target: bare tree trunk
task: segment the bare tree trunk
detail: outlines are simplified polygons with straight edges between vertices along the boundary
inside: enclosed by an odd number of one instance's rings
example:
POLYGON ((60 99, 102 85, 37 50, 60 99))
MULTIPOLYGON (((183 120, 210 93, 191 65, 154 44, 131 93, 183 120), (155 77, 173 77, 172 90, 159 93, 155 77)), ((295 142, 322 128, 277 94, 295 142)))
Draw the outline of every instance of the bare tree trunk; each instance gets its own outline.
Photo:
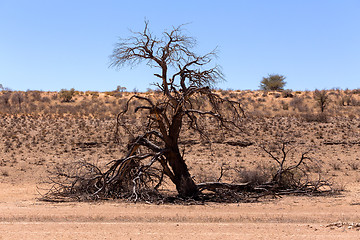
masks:
POLYGON ((182 111, 180 110, 173 116, 172 123, 169 129, 169 137, 170 141, 166 143, 166 147, 169 151, 165 155, 173 172, 174 176, 173 181, 180 196, 187 197, 191 197, 195 196, 198 192, 197 186, 192 179, 187 166, 183 158, 180 153, 178 145, 178 140, 182 125, 182 111))
POLYGON ((165 154, 172 169, 174 174, 174 178, 173 181, 180 196, 187 197, 192 197, 196 195, 197 195, 198 191, 197 187, 192 178, 190 174, 186 164, 182 156, 181 155, 177 146, 173 146, 172 148, 168 148, 172 150, 166 154, 165 154))

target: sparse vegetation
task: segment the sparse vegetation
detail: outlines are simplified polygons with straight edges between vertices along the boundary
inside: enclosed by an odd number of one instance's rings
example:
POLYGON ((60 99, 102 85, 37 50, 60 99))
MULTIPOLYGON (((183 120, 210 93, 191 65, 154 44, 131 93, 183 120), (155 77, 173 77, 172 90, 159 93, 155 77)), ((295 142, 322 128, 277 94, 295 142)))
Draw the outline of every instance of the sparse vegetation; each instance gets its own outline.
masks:
MULTIPOLYGON (((13 92, 0 91, 1 136, 5 140, 0 143, 1 154, 0 161, 0 171, 6 171, 11 174, 2 180, 9 181, 14 176, 20 176, 18 181, 33 175, 36 176, 35 172, 50 168, 52 164, 77 161, 82 159, 96 165, 103 171, 108 159, 116 159, 125 154, 127 139, 122 133, 122 141, 119 145, 114 143, 114 118, 120 110, 124 108, 129 98, 129 93, 124 92, 122 97, 118 98, 110 95, 105 100, 105 93, 96 93, 98 97, 93 99, 92 95, 80 92, 74 101, 67 103, 62 103, 55 92, 22 92, 24 99, 19 110, 18 103, 14 103, 10 100, 13 92), (45 97, 51 101, 42 101, 45 97), (14 167, 9 171, 10 166, 14 167)), ((338 103, 341 94, 331 94, 334 90, 329 90, 330 101, 326 113, 313 113, 306 109, 301 113, 289 103, 295 99, 275 98, 270 93, 264 96, 262 92, 250 91, 238 91, 236 96, 229 93, 224 96, 241 100, 246 108, 247 119, 242 123, 246 133, 234 134, 226 132, 225 136, 233 145, 243 139, 247 139, 251 143, 260 142, 266 139, 271 140, 280 137, 287 137, 295 142, 296 148, 305 151, 302 146, 313 146, 320 149, 312 154, 314 158, 322 161, 322 167, 313 172, 320 172, 326 177, 333 177, 333 182, 337 182, 337 176, 341 177, 345 169, 350 169, 348 179, 357 173, 356 167, 359 135, 356 128, 360 124, 358 116, 359 106, 340 107, 338 103), (289 105, 288 110, 273 111, 269 104, 281 108, 287 102, 289 105), (331 163, 336 162, 338 158, 343 159, 340 166, 340 170, 335 170, 331 163), (255 99, 260 98, 264 99, 261 105, 257 105, 255 99), (324 146, 331 147, 323 153, 324 146)), ((245 180, 247 175, 261 176, 265 171, 257 171, 257 165, 265 162, 269 169, 274 169, 266 156, 251 147, 238 147, 226 143, 210 119, 204 119, 202 123, 207 124, 209 136, 215 137, 211 148, 201 141, 195 141, 185 122, 184 135, 180 140, 179 148, 186 153, 186 157, 189 168, 197 183, 201 180, 217 180, 219 176, 219 167, 209 168, 216 163, 226 162, 229 169, 237 169, 232 163, 242 164, 247 168, 242 168, 245 180), (203 170, 198 169, 201 165, 203 170)), ((300 92, 295 95, 302 100, 302 105, 307 105, 309 109, 317 106, 313 99, 305 96, 313 96, 313 92, 300 92)), ((221 180, 226 183, 241 183, 240 174, 232 174, 233 170, 226 170, 221 180)), ((140 116, 147 117, 143 113, 137 111, 136 115, 127 115, 127 121, 133 125, 133 132, 141 127, 140 116)), ((134 98, 130 104, 132 109, 142 105, 134 98)), ((199 98, 196 104, 204 104, 203 99, 199 98)), ((360 99, 360 95, 352 95, 355 100, 360 99)), ((151 96, 158 95, 162 94, 154 91, 151 96)), ((271 175, 274 171, 266 172, 271 175)))
POLYGON ((304 113, 306 114, 302 114, 303 119, 307 122, 311 122, 326 123, 328 122, 328 115, 324 113, 304 113))
MULTIPOLYGON (((241 121, 240 129, 246 129, 246 134, 224 131, 216 127, 219 122, 211 105, 206 94, 212 94, 209 88, 200 88, 202 92, 191 102, 191 111, 205 113, 205 118, 187 116, 183 122, 182 135, 173 141, 178 143, 177 150, 183 160, 188 156, 187 149, 194 148, 194 137, 190 130, 195 129, 204 147, 210 141, 222 145, 222 150, 213 155, 211 150, 206 148, 191 152, 187 175, 194 174, 193 180, 198 192, 195 196, 200 197, 204 193, 211 193, 211 200, 223 198, 227 201, 239 201, 250 196, 245 192, 264 191, 278 194, 285 189, 289 192, 305 193, 321 191, 319 185, 331 191, 331 185, 322 180, 310 180, 311 168, 307 154, 300 155, 298 160, 290 164, 288 152, 285 148, 286 144, 280 150, 280 156, 273 155, 270 160, 279 164, 276 168, 274 164, 266 171, 248 168, 237 171, 242 177, 234 175, 235 166, 226 163, 226 168, 218 168, 197 170, 191 159, 201 159, 205 156, 212 156, 207 165, 212 166, 215 162, 235 158, 237 162, 243 156, 239 153, 231 154, 228 146, 249 146, 263 138, 278 139, 288 138, 295 142, 298 147, 305 143, 312 146, 321 142, 330 144, 329 139, 336 132, 342 118, 335 118, 335 122, 329 120, 332 114, 348 116, 350 111, 336 112, 331 110, 339 106, 335 104, 340 95, 334 94, 327 94, 333 100, 327 104, 328 113, 312 113, 308 110, 315 104, 310 92, 296 92, 293 98, 287 99, 279 94, 250 91, 232 93, 220 89, 212 96, 224 103, 240 99, 248 111, 246 121, 241 121), (238 142, 242 138, 248 138, 252 138, 250 145, 238 142), (202 179, 213 182, 195 182, 202 179), (303 139, 306 134, 314 137, 303 139), (268 104, 273 105, 269 109, 268 104)), ((138 93, 134 95, 124 92, 120 98, 108 93, 88 92, 84 93, 80 92, 75 100, 68 104, 57 103, 52 109, 56 109, 56 113, 64 118, 81 119, 86 116, 97 121, 111 120, 121 108, 125 109, 118 117, 118 127, 115 136, 121 147, 129 146, 129 153, 114 143, 114 136, 111 126, 106 138, 95 133, 100 132, 99 125, 81 125, 82 131, 86 130, 79 139, 84 139, 89 133, 89 126, 95 130, 94 138, 89 146, 97 146, 105 141, 113 146, 106 149, 106 155, 101 157, 103 164, 99 165, 86 160, 74 163, 70 168, 63 166, 57 169, 54 176, 60 176, 66 179, 52 178, 52 182, 57 184, 55 195, 79 199, 94 199, 112 197, 118 197, 136 200, 145 199, 151 201, 164 201, 163 184, 173 181, 175 169, 168 164, 171 160, 164 154, 169 144, 163 139, 170 131, 162 132, 160 126, 170 126, 176 115, 175 109, 163 107, 168 106, 167 101, 173 101, 164 97, 164 92, 138 93), (110 165, 110 170, 105 167, 106 157, 114 152, 117 147, 115 160, 110 165), (109 179, 121 180, 113 185, 109 184, 109 179), (144 119, 150 120, 149 125, 143 125, 144 119), (151 117, 156 113, 159 117, 151 117), (119 159, 118 155, 126 156, 119 159), (93 175, 87 175, 89 170, 93 175), (80 172, 73 171, 78 168, 80 172)), ((170 91, 170 96, 182 96, 187 91, 174 89, 170 91)), ((222 109, 221 116, 231 117, 230 107, 222 109)), ((77 149, 68 145, 63 152, 67 154, 77 149)), ((41 143, 41 137, 33 140, 34 148, 41 143)), ((186 190, 179 190, 181 186, 177 186, 180 196, 186 196, 186 190)), ((273 150, 264 145, 265 152, 273 154, 273 150)), ((158 85, 162 91, 167 91, 163 82, 158 85)), ((14 144, 7 145, 8 151, 12 151, 14 144)), ((228 129, 234 129, 234 125, 228 125, 228 129)), ((324 173, 317 168, 316 174, 324 173)), ((350 130, 344 130, 344 134, 348 134, 350 130)), ((59 134, 63 138, 67 138, 63 134, 59 134)), ((91 154, 96 154, 93 148, 91 154)), ((249 161, 246 157, 243 161, 249 161)), ((334 169, 329 163, 330 169, 334 169)))
POLYGON ((291 142, 283 141, 279 143, 261 145, 262 148, 271 158, 276 163, 274 171, 272 174, 272 180, 265 184, 259 186, 263 187, 262 188, 266 187, 271 189, 278 188, 279 193, 289 193, 293 192, 300 193, 312 193, 323 192, 325 187, 328 191, 332 191, 331 184, 327 181, 320 178, 316 179, 311 179, 309 171, 304 166, 311 164, 311 158, 307 155, 309 155, 309 151, 304 152, 300 154, 296 152, 296 149, 291 146, 291 142), (295 158, 295 155, 299 155, 298 159, 295 158))

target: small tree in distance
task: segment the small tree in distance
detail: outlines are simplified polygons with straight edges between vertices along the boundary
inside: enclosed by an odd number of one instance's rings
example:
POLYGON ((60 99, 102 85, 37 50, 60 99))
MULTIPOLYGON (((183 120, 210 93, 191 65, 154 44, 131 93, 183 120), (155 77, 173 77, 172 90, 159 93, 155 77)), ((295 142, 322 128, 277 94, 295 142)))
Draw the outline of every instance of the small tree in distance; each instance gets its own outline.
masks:
POLYGON ((283 90, 285 85, 286 85, 286 82, 284 81, 286 78, 285 76, 277 74, 269 74, 268 77, 263 77, 263 78, 260 84, 260 89, 263 90, 269 91, 270 90, 275 90, 273 91, 279 90, 283 90))
POLYGON ((127 88, 125 87, 121 87, 123 86, 118 85, 115 91, 118 92, 122 92, 120 93, 125 92, 126 92, 127 88))
POLYGON ((329 100, 329 98, 326 90, 320 90, 316 89, 314 93, 314 98, 318 104, 321 110, 321 112, 325 112, 324 111, 328 104, 329 100))

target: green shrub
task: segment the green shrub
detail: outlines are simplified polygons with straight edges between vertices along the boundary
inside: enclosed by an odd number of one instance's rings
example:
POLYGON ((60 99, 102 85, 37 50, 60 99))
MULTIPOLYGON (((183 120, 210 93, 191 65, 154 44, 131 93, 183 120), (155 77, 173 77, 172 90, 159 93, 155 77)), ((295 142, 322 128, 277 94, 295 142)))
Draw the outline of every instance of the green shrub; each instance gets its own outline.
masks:
POLYGON ((73 88, 69 90, 65 89, 61 89, 60 93, 59 91, 59 96, 62 102, 71 102, 73 97, 75 94, 75 89, 73 88))
POLYGON ((272 90, 274 91, 279 90, 283 90, 283 89, 287 82, 283 81, 287 78, 285 76, 277 74, 269 74, 268 77, 263 77, 263 78, 260 84, 260 89, 263 90, 272 90))

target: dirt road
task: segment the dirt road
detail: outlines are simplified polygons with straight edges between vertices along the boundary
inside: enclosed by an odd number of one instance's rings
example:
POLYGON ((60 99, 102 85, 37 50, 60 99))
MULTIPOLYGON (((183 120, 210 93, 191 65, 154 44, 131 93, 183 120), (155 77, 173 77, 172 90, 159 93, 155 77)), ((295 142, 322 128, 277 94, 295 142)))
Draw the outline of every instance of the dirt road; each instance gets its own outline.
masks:
POLYGON ((98 203, 47 203, 36 200, 37 195, 35 185, 21 185, 1 184, 2 191, 0 195, 0 239, 143 239, 284 239, 360 239, 360 227, 352 227, 348 224, 360 221, 360 189, 355 186, 342 196, 334 197, 286 197, 274 200, 266 200, 256 203, 193 205, 188 206, 170 205, 150 205, 111 201, 98 203), (335 222, 342 222, 341 226, 327 226, 335 222))

